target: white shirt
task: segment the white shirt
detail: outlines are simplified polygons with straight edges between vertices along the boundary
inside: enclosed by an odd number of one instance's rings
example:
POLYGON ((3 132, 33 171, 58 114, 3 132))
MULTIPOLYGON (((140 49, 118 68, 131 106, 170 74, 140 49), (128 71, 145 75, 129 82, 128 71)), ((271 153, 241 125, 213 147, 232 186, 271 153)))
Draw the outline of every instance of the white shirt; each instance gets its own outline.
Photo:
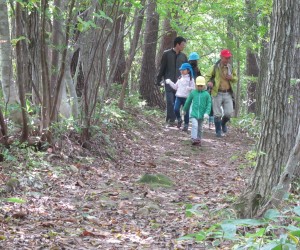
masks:
POLYGON ((178 82, 174 83, 171 80, 168 84, 174 89, 178 91, 176 91, 176 96, 178 97, 187 98, 191 90, 195 89, 195 83, 193 77, 191 80, 189 74, 185 75, 181 75, 181 78, 176 81, 178 82))

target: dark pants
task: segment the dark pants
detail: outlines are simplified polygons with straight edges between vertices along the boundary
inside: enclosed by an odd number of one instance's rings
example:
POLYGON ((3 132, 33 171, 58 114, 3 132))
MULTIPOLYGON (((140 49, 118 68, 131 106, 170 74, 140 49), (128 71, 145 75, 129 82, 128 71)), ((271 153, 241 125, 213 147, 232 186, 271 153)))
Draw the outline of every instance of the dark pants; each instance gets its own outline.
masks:
MULTIPOLYGON (((181 121, 181 117, 180 110, 181 106, 183 107, 187 98, 181 97, 176 97, 174 108, 174 110, 176 117, 178 121, 181 121)), ((186 112, 185 116, 184 117, 184 124, 187 125, 189 124, 189 112, 186 112)))
POLYGON ((176 117, 175 116, 174 108, 175 98, 175 91, 167 91, 165 92, 166 96, 166 104, 167 108, 166 113, 166 122, 175 122, 176 117))

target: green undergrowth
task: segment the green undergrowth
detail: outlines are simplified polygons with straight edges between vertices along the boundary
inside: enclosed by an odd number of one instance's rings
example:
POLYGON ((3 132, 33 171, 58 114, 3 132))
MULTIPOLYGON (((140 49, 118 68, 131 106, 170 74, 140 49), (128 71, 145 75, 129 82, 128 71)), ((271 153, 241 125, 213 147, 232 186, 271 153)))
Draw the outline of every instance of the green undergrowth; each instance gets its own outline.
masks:
POLYGON ((185 216, 200 222, 198 228, 201 228, 201 230, 188 234, 182 236, 177 239, 179 241, 194 241, 204 246, 208 249, 224 249, 224 246, 231 247, 225 249, 240 250, 293 250, 300 249, 300 208, 295 201, 299 199, 300 196, 290 195, 288 203, 282 210, 272 209, 267 211, 262 218, 256 219, 239 219, 235 218, 235 213, 229 209, 227 214, 223 208, 221 214, 213 213, 205 204, 187 204, 185 208, 185 216))
POLYGON ((235 127, 241 131, 248 134, 249 137, 256 139, 258 139, 260 135, 260 131, 261 127, 260 126, 261 124, 259 120, 253 113, 248 113, 250 114, 243 114, 236 118, 231 118, 231 125, 235 127))

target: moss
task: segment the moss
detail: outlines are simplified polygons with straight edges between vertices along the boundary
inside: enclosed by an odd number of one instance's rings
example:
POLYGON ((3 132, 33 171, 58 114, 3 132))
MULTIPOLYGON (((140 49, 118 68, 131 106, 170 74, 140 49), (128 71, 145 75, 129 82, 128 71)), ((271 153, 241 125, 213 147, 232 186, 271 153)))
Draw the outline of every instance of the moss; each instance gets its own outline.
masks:
POLYGON ((162 174, 144 174, 140 179, 138 182, 152 185, 157 186, 161 186, 170 187, 174 185, 172 180, 168 177, 162 174))

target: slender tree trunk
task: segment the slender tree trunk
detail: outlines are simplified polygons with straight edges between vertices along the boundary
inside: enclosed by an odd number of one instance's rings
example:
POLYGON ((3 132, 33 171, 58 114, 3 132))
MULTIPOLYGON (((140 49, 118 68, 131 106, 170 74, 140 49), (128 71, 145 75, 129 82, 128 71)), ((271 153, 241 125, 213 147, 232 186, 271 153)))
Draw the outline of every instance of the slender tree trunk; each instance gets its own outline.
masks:
POLYGON ((126 91, 128 84, 129 73, 131 68, 132 63, 134 59, 136 52, 141 30, 143 21, 144 20, 145 0, 142 0, 141 3, 142 9, 138 10, 137 8, 135 15, 134 33, 130 46, 129 54, 127 58, 126 57, 126 61, 125 65, 126 65, 124 74, 123 75, 124 80, 123 81, 122 89, 119 100, 119 108, 122 109, 124 108, 124 100, 126 91))
MULTIPOLYGON (((21 107, 22 119, 22 127, 23 125, 22 134, 20 140, 21 142, 25 142, 28 138, 29 134, 27 119, 26 106, 25 95, 24 84, 27 80, 24 76, 25 71, 26 73, 26 68, 24 64, 24 55, 22 50, 26 46, 22 46, 22 43, 24 43, 24 40, 19 40, 16 45, 17 73, 17 81, 19 89, 19 95, 21 107)), ((21 4, 17 2, 16 5, 16 37, 18 38, 24 36, 23 28, 22 23, 22 8, 21 4)))
POLYGON ((285 149, 286 145, 282 142, 286 135, 285 133, 284 122, 287 117, 286 113, 288 106, 289 90, 291 75, 291 71, 298 35, 299 37, 299 20, 300 2, 291 0, 274 0, 272 18, 271 28, 270 49, 268 59, 268 72, 266 80, 266 85, 263 110, 262 108, 262 120, 261 137, 258 144, 258 151, 257 164, 254 171, 249 185, 245 191, 240 197, 236 204, 237 213, 242 217, 252 217, 260 213, 269 201, 273 188, 278 185, 282 166, 285 166, 282 155, 286 153, 285 149))
MULTIPOLYGON (((257 54, 255 50, 251 48, 247 48, 246 65, 247 87, 247 102, 248 112, 250 113, 254 113, 256 109, 255 106, 256 106, 256 102, 255 98, 257 82, 259 71, 257 60, 257 54)), ((247 39, 247 40, 251 41, 256 44, 258 42, 257 31, 258 24, 257 23, 257 12, 255 7, 255 3, 256 1, 251 0, 247 0, 245 1, 246 11, 246 18, 248 26, 247 39)))
POLYGON ((258 77, 259 71, 256 59, 257 59, 257 54, 252 52, 249 48, 247 51, 246 64, 246 76, 248 77, 247 84, 247 100, 248 106, 247 104, 248 109, 248 113, 255 113, 256 107, 256 102, 255 98, 256 94, 257 79, 258 77))
POLYGON ((142 61, 140 83, 140 93, 142 98, 146 100, 148 105, 153 107, 157 106, 163 109, 165 105, 162 94, 160 93, 159 88, 155 86, 156 73, 155 60, 155 56, 158 33, 159 21, 159 17, 156 11, 156 1, 152 0, 148 0, 147 18, 145 30, 144 46, 143 51, 144 51, 142 61))
POLYGON ((177 32, 173 29, 172 29, 170 21, 170 19, 171 14, 169 17, 164 19, 163 24, 163 33, 160 41, 160 45, 159 50, 156 57, 156 68, 158 69, 160 64, 163 53, 166 49, 169 49, 174 47, 174 46, 173 42, 177 35, 177 32))
MULTIPOLYGON (((269 35, 270 34, 266 33, 264 38, 262 39, 260 56, 259 71, 258 80, 256 88, 256 98, 255 96, 256 103, 255 107, 256 109, 255 114, 256 112, 256 116, 260 117, 262 112, 262 108, 263 108, 265 102, 263 98, 264 98, 264 94, 266 86, 266 81, 268 70, 267 71, 268 65, 269 42, 267 42, 269 35)), ((267 16, 263 21, 263 25, 267 27, 268 27, 269 21, 267 16)))
POLYGON ((124 74, 126 70, 126 65, 125 53, 124 44, 124 28, 126 20, 126 15, 122 12, 121 11, 117 20, 116 19, 115 33, 115 37, 121 37, 118 39, 114 39, 114 43, 112 47, 110 59, 114 61, 117 64, 116 69, 112 78, 114 83, 117 83, 122 84, 124 81, 124 74), (116 55, 117 52, 117 57, 116 55))
MULTIPOLYGON (((237 63, 237 71, 238 81, 236 85, 235 99, 235 103, 234 116, 237 117, 238 117, 240 110, 241 89, 240 72, 240 60, 238 60, 237 63)), ((236 57, 240 58, 239 54, 240 50, 240 43, 238 38, 237 41, 237 46, 238 56, 236 57)))
POLYGON ((7 5, 6 1, 1 1, 0 4, 0 56, 1 80, 4 99, 6 103, 13 103, 18 102, 17 92, 16 91, 16 87, 12 80, 13 74, 11 54, 11 41, 9 31, 10 31, 9 27, 8 12, 7 5))

